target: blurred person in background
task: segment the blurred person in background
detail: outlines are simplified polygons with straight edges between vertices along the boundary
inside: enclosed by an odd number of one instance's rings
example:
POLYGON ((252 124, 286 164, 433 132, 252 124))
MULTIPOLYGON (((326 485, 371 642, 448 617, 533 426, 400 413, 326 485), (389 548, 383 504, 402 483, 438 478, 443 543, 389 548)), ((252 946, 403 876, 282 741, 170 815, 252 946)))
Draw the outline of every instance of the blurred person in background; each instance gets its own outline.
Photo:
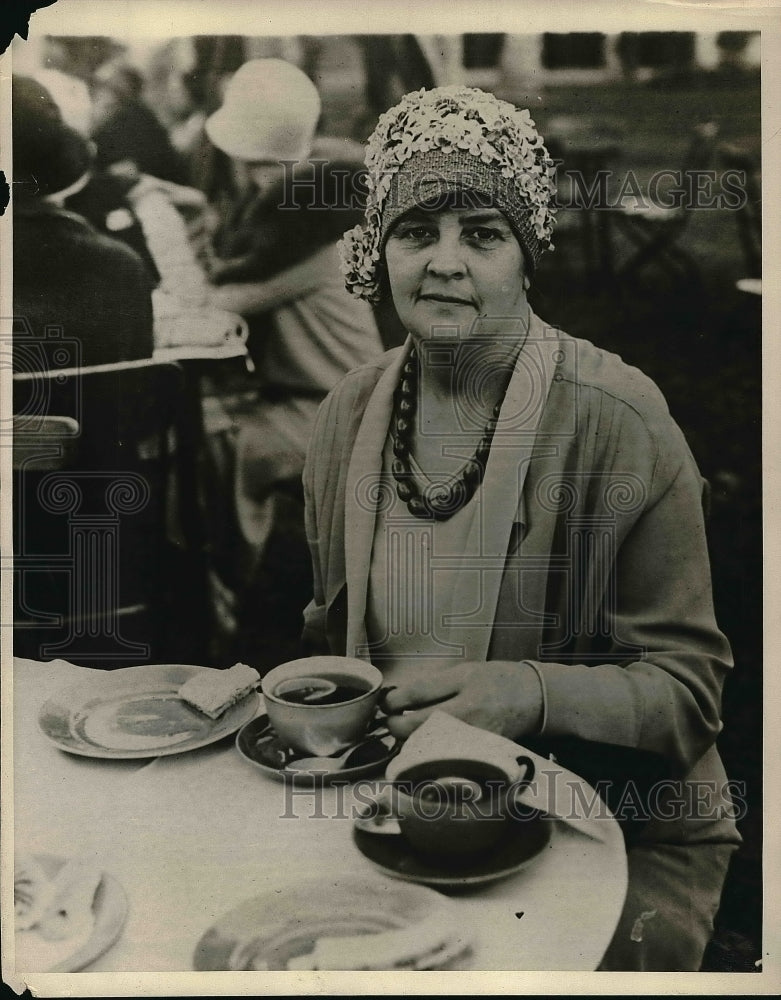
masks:
POLYGON ((71 74, 44 64, 31 75, 47 89, 59 108, 65 123, 84 136, 90 136, 92 113, 92 104, 89 87, 85 81, 71 74))
MULTIPOLYGON (((187 344, 218 344, 243 325, 237 316, 228 316, 208 305, 208 282, 190 241, 190 222, 196 225, 205 207, 205 198, 201 192, 140 172, 135 164, 125 163, 117 174, 109 167, 99 168, 94 159, 95 144, 81 131, 85 147, 90 150, 90 168, 82 182, 61 197, 62 207, 87 219, 99 232, 122 241, 136 251, 143 260, 154 288, 152 295, 155 347, 166 347, 187 344)), ((74 115, 73 89, 63 85, 59 75, 47 76, 55 91, 46 93, 34 81, 21 79, 20 91, 37 87, 35 99, 46 103, 54 115, 68 108, 72 120, 83 123, 80 101, 74 115)))
MULTIPOLYGON (((243 324, 237 317, 223 314, 208 305, 208 282, 191 243, 191 235, 199 230, 206 205, 205 195, 191 187, 175 183, 172 178, 184 173, 163 125, 141 99, 146 80, 136 68, 113 60, 97 68, 87 93, 91 100, 88 113, 90 144, 96 152, 87 184, 67 197, 64 206, 86 217, 98 229, 127 243, 143 257, 155 286, 153 297, 155 347, 218 344, 243 324)), ((61 103, 67 103, 71 94, 53 77, 61 103)))
MULTIPOLYGON (((58 107, 45 88, 29 77, 12 78, 13 142, 13 177, 14 315, 28 325, 27 329, 43 353, 41 363, 49 369, 73 365, 74 359, 60 354, 46 327, 61 327, 65 337, 79 339, 81 365, 91 365, 151 357, 153 348, 152 293, 153 280, 141 257, 126 244, 99 232, 87 219, 66 207, 70 198, 88 185, 92 164, 92 150, 86 139, 64 122, 58 107)), ((14 339, 14 366, 18 369, 26 365, 20 353, 22 341, 14 339)))
POLYGON ((230 191, 229 158, 209 141, 204 130, 205 119, 222 104, 225 86, 234 73, 249 58, 246 54, 247 40, 240 36, 221 35, 175 38, 155 52, 148 65, 147 95, 169 131, 172 144, 185 159, 190 182, 205 193, 210 203, 218 201, 222 192, 230 191))
POLYGON ((100 67, 93 76, 91 83, 92 107, 92 137, 97 149, 96 168, 116 172, 143 173, 176 183, 186 184, 188 179, 185 163, 172 144, 167 131, 152 109, 143 101, 144 77, 136 68, 121 62, 110 62, 100 67))
POLYGON ((365 75, 365 96, 370 122, 374 121, 408 91, 436 86, 437 81, 428 54, 414 34, 356 35, 356 40, 361 50, 365 75))
POLYGON ((198 177, 198 163, 202 155, 203 146, 206 141, 204 127, 207 116, 206 81, 196 67, 180 73, 172 72, 167 79, 166 97, 172 121, 169 130, 169 134, 172 145, 188 164, 188 174, 194 183, 198 177))
MULTIPOLYGON (((98 231, 124 242, 140 255, 149 271, 151 280, 157 284, 160 277, 156 264, 148 246, 142 226, 127 195, 131 182, 96 167, 93 154, 87 182, 63 199, 63 207, 84 216, 98 231)), ((70 66, 56 40, 47 40, 46 65, 33 74, 33 79, 47 91, 47 95, 56 105, 65 124, 74 129, 86 140, 94 154, 95 148, 91 140, 92 118, 92 105, 90 89, 84 80, 73 74, 57 67, 70 66)), ((20 88, 30 88, 30 79, 19 74, 20 88)))
POLYGON ((105 36, 95 36, 81 35, 77 36, 45 35, 43 41, 43 59, 45 67, 68 75, 88 83, 98 68, 111 60, 119 58, 128 48, 125 44, 116 39, 105 36))
POLYGON ((280 59, 255 59, 244 64, 229 81, 222 106, 205 123, 210 141, 230 157, 239 195, 214 238, 210 275, 213 283, 212 304, 246 317, 249 327, 249 346, 257 374, 257 398, 242 418, 236 446, 236 510, 243 554, 240 573, 234 558, 228 581, 239 593, 239 654, 255 666, 270 666, 296 655, 300 630, 298 600, 312 585, 304 531, 301 478, 306 450, 319 403, 347 371, 380 355, 383 349, 371 307, 346 293, 335 244, 343 229, 362 218, 363 203, 356 177, 361 167, 360 148, 347 139, 314 138, 322 107, 316 87, 300 69, 280 59))

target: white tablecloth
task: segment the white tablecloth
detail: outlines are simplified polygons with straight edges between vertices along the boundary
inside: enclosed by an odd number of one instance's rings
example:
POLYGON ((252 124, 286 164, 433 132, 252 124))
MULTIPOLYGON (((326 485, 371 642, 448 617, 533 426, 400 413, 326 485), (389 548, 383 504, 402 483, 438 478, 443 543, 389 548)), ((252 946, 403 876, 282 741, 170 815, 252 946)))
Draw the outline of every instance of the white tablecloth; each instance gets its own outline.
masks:
MULTIPOLYGON (((131 908, 120 940, 88 970, 156 973, 191 970, 195 944, 216 919, 245 899, 270 890, 280 892, 297 881, 328 874, 371 873, 374 869, 353 844, 349 817, 350 791, 344 791, 340 810, 337 788, 299 795, 291 801, 289 786, 273 781, 239 757, 232 738, 192 752, 150 760, 110 761, 74 756, 57 749, 38 728, 38 708, 57 688, 83 679, 91 671, 59 661, 42 664, 17 659, 14 676, 14 830, 16 854, 35 852, 86 857, 112 874, 125 888, 131 908), (316 818, 317 805, 328 818, 316 818)), ((603 823, 606 836, 601 844, 556 821, 551 845, 533 865, 511 877, 452 896, 465 921, 475 932, 474 970, 593 970, 598 964, 617 924, 626 889, 626 860, 621 832, 613 820, 603 823)))
POLYGON ((248 350, 246 344, 246 329, 243 334, 237 332, 228 334, 221 343, 215 344, 186 343, 173 346, 160 346, 155 348, 153 354, 154 360, 163 362, 197 360, 209 360, 218 361, 241 357, 248 358, 248 350))

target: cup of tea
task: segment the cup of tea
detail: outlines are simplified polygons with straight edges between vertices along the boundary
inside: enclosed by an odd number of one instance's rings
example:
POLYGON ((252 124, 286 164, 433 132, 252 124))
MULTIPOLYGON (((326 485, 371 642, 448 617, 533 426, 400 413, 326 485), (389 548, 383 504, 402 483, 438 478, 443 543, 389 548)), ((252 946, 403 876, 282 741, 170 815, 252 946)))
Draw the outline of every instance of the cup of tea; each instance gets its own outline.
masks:
POLYGON ((506 833, 513 817, 519 815, 515 798, 534 777, 534 763, 528 756, 522 756, 516 759, 520 769, 517 777, 511 778, 503 768, 481 761, 453 758, 418 763, 398 772, 390 790, 391 808, 398 821, 400 831, 414 849, 427 854, 454 858, 470 856, 488 850, 499 842, 506 833))
POLYGON ((383 677, 377 668, 362 660, 336 656, 314 656, 291 661, 275 667, 262 678, 261 687, 270 723, 282 741, 298 752, 327 757, 360 740, 374 717, 383 677))

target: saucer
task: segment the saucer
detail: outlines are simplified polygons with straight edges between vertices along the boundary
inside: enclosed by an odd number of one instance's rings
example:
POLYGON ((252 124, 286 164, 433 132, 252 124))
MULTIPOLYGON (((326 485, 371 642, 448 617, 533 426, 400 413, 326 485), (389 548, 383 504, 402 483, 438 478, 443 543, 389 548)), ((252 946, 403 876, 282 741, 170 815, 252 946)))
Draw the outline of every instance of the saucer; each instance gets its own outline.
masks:
POLYGON ((347 760, 351 765, 332 772, 291 770, 287 766, 295 761, 312 755, 297 752, 284 745, 271 726, 267 714, 261 714, 240 729, 236 737, 236 747, 240 755, 248 762, 272 778, 279 781, 293 781, 303 784, 320 784, 325 785, 345 783, 381 771, 392 757, 398 752, 399 745, 391 734, 376 736, 370 735, 352 751, 347 760))
POLYGON ((377 815, 377 802, 360 815, 353 828, 353 839, 360 852, 381 871, 394 878, 425 885, 458 888, 492 882, 516 873, 534 862, 550 844, 554 824, 539 810, 518 806, 519 815, 512 818, 507 834, 487 852, 472 857, 444 858, 439 859, 415 850, 400 833, 391 832, 393 820, 381 812, 377 815), (380 828, 375 834, 366 829, 374 823, 380 828))

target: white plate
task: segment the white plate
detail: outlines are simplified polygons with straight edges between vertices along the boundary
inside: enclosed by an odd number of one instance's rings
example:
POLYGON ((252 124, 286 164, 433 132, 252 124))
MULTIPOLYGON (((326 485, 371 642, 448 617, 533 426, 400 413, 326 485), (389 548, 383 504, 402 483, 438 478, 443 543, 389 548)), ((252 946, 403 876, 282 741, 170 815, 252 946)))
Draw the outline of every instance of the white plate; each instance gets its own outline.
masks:
POLYGON ((207 745, 234 733, 255 715, 259 705, 259 696, 254 691, 213 720, 181 700, 177 693, 183 683, 198 673, 212 669, 195 665, 165 664, 136 666, 93 674, 88 679, 63 688, 44 703, 39 712, 39 725, 48 738, 61 749, 77 755, 114 759, 142 758, 176 754, 207 745))
MULTIPOLYGON (((401 954, 389 968, 463 968, 469 954, 471 934, 455 917, 455 909, 450 901, 431 889, 392 882, 378 877, 348 876, 315 879, 280 891, 272 891, 245 901, 218 920, 202 937, 195 950, 193 966, 196 971, 247 971, 255 969, 284 970, 290 960, 310 953, 318 940, 366 935, 366 950, 362 949, 361 961, 371 954, 371 935, 412 927, 419 928, 427 944, 421 946, 421 955, 401 954)), ((357 967, 345 963, 344 970, 357 967)))
MULTIPOLYGON (((16 932, 16 970, 22 972, 35 972, 70 973, 82 970, 107 951, 117 940, 123 928, 128 910, 127 898, 122 887, 113 876, 104 872, 96 890, 92 906, 95 921, 87 940, 70 942, 44 942, 34 929, 16 932), (34 955, 48 967, 34 968, 25 965, 24 955, 34 955), (60 955, 65 951, 65 957, 48 962, 55 954, 60 955)), ((43 869, 50 878, 54 878, 67 861, 63 858, 46 854, 37 854, 32 857, 43 869)))

